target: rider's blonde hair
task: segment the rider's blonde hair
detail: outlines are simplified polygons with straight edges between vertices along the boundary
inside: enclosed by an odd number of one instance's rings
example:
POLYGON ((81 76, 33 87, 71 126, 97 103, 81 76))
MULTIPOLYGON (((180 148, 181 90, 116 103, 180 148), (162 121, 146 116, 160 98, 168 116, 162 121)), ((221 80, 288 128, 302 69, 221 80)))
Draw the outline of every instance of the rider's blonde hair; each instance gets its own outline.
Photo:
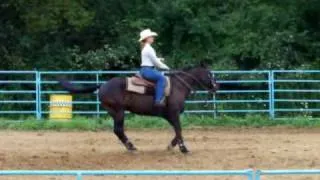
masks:
POLYGON ((140 42, 140 46, 141 50, 143 49, 146 43, 146 39, 145 39, 140 42))

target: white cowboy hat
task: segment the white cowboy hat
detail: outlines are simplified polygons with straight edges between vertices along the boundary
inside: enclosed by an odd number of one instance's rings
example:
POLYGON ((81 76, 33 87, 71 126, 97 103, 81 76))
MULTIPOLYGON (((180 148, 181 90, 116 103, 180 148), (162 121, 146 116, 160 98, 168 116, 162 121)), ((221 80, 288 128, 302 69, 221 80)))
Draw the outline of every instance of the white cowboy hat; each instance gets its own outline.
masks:
POLYGON ((155 32, 153 32, 149 29, 146 29, 140 32, 140 39, 139 40, 140 42, 144 40, 149 37, 157 36, 159 35, 155 32))

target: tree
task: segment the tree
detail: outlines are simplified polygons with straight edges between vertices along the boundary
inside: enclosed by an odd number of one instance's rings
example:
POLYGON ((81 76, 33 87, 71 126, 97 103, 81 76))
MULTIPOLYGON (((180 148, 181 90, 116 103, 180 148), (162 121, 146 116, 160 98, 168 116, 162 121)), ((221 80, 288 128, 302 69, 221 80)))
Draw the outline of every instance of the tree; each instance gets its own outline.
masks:
POLYGON ((221 1, 203 0, 156 0, 152 1, 146 0, 98 0, 94 1, 86 0, 2 0, 0 4, 0 64, 3 69, 31 69, 56 70, 79 69, 85 70, 100 69, 132 69, 140 66, 138 35, 143 28, 151 28, 160 34, 156 46, 157 51, 160 55, 165 57, 170 65, 177 68, 190 64, 195 64, 202 60, 207 60, 214 69, 275 69, 312 68, 319 67, 320 58, 320 24, 320 0, 305 1, 301 0, 228 0, 221 1))

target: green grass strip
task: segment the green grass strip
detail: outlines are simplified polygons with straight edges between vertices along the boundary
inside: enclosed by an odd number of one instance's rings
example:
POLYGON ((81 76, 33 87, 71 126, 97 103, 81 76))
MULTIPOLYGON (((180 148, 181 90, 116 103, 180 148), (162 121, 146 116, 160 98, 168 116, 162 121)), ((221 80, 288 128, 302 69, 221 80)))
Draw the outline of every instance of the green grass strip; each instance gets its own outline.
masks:
MULTIPOLYGON (((230 127, 234 128, 239 127, 250 127, 254 128, 278 126, 283 126, 301 128, 305 128, 320 127, 320 119, 311 119, 303 117, 290 118, 278 120, 272 120, 267 117, 259 116, 249 116, 241 118, 233 117, 222 117, 215 119, 210 116, 182 115, 181 118, 181 124, 183 128, 193 128, 198 127, 202 128, 223 127, 230 127)), ((97 131, 109 129, 112 129, 113 125, 113 120, 109 117, 103 118, 97 118, 75 117, 74 119, 67 121, 41 120, 30 119, 15 121, 17 120, 12 120, 0 119, 0 129, 7 130, 17 130, 32 131, 43 130, 66 131, 97 131)), ((170 125, 162 118, 132 115, 128 115, 125 122, 127 128, 139 129, 143 128, 144 129, 163 129, 170 128, 170 125)))

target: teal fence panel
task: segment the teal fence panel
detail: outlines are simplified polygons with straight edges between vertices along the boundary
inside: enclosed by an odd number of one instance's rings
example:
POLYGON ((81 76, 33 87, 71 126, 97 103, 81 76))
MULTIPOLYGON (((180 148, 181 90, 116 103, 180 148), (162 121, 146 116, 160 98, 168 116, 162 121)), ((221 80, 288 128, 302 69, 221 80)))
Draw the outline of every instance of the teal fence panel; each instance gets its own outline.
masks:
POLYGON ((25 115, 31 115, 38 116, 38 103, 37 94, 38 94, 36 86, 37 86, 37 71, 0 71, 0 116, 25 115))
POLYGON ((272 91, 268 85, 270 81, 270 71, 213 71, 217 77, 218 81, 221 85, 222 89, 218 91, 216 96, 213 102, 217 109, 216 111, 218 115, 232 115, 241 116, 252 113, 256 114, 269 115, 273 118, 273 109, 271 101, 272 95, 272 91))
POLYGON ((245 179, 249 180, 253 180, 254 175, 253 170, 247 170, 192 170, 116 170, 94 171, 83 171, 79 170, 71 171, 58 171, 54 170, 50 171, 32 170, 28 170, 6 171, 0 171, 0 176, 75 176, 77 180, 83 180, 83 176, 129 176, 127 175, 134 176, 241 176, 245 177, 245 179))
POLYGON ((257 170, 255 174, 255 180, 261 180, 261 177, 264 176, 281 176, 286 175, 295 176, 300 175, 298 176, 305 175, 316 175, 320 176, 320 169, 312 169, 308 170, 257 170))
POLYGON ((316 70, 276 70, 272 72, 274 79, 274 109, 276 117, 281 118, 300 116, 308 118, 319 117, 320 113, 320 71, 316 70))
POLYGON ((76 180, 83 180, 87 176, 239 176, 244 178, 242 179, 253 180, 261 180, 262 177, 267 176, 320 176, 320 169, 299 169, 291 170, 293 169, 283 170, 256 170, 249 169, 245 170, 0 170, 0 176, 74 176, 76 180))

